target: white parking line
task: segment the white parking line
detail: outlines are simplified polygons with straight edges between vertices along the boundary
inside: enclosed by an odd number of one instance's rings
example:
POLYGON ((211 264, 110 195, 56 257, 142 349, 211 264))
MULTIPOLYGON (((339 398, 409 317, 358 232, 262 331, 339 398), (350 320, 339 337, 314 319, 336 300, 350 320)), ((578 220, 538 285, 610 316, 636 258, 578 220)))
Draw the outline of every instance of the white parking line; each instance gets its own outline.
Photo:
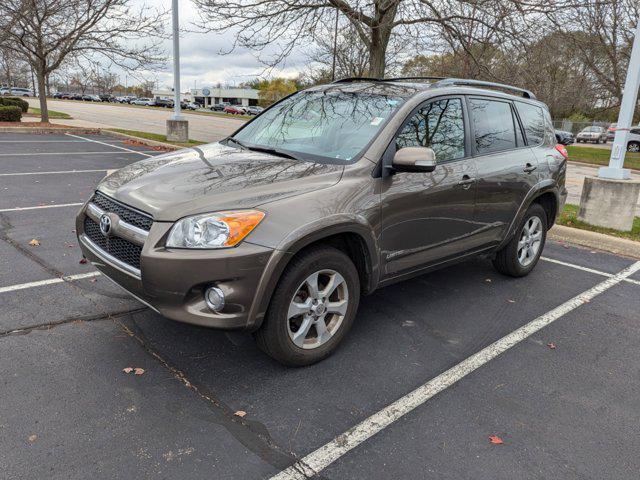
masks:
POLYGON ((51 205, 44 205, 25 207, 19 207, 3 209, 0 209, 0 213, 8 212, 23 211, 43 209, 58 208, 66 207, 79 206, 84 205, 81 201, 80 203, 57 204, 51 205))
POLYGON ((44 280, 31 282, 4 287, 0 287, 0 294, 3 293, 16 291, 31 288, 44 286, 66 282, 70 282, 83 279, 95 277, 102 274, 99 272, 92 272, 88 273, 80 274, 66 276, 44 280))
POLYGON ((76 135, 70 134, 71 133, 66 133, 66 135, 72 137, 84 140, 88 142, 91 142, 116 148, 126 151, 139 154, 148 157, 153 156, 144 152, 134 150, 119 146, 110 144, 92 139, 90 139, 76 135))
POLYGON ((358 424, 273 477, 270 480, 305 480, 312 476, 316 475, 332 463, 405 415, 423 404, 437 394, 451 386, 471 373, 540 330, 604 292, 640 270, 640 261, 587 290, 509 334, 456 365, 358 424))
MULTIPOLYGON (((610 278, 614 276, 614 274, 612 274, 582 266, 558 260, 546 257, 539 257, 543 260, 552 263, 572 268, 594 274, 610 278)), ((622 281, 633 284, 640 285, 640 281, 628 278, 626 278, 622 281)))
POLYGON ((0 173, 0 177, 11 176, 43 175, 64 174, 89 173, 94 173, 105 172, 109 169, 94 169, 92 170, 78 170, 56 171, 32 172, 26 172, 4 173, 0 173))
MULTIPOLYGON (((118 154, 122 152, 111 151, 107 151, 89 152, 83 151, 81 152, 48 152, 26 153, 0 153, 0 156, 6 157, 15 156, 39 156, 62 155, 109 155, 118 154)), ((153 152, 151 151, 137 151, 126 149, 114 145, 110 145, 116 148, 121 148, 127 151, 127 153, 133 153, 143 155, 147 157, 151 157, 152 155, 145 153, 148 152, 153 152)))

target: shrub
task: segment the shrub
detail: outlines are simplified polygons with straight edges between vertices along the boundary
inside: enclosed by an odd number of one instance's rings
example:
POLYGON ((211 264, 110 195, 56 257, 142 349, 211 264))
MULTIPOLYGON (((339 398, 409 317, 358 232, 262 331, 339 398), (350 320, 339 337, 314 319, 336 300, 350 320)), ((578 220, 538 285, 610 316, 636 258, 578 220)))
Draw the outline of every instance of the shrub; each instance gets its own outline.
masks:
POLYGON ((20 107, 12 105, 13 106, 0 106, 0 121, 9 122, 20 122, 22 115, 22 111, 20 107))
POLYGON ((20 108, 23 113, 27 112, 29 107, 29 103, 21 98, 13 97, 0 97, 0 106, 16 106, 20 108))

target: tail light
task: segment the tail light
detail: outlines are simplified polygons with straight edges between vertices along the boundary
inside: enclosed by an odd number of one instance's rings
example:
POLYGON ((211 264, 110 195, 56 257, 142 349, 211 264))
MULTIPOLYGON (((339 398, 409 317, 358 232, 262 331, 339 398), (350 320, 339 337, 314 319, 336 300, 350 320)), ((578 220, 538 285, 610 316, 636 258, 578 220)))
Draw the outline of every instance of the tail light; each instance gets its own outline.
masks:
POLYGON ((561 144, 557 144, 555 147, 556 150, 566 159, 569 157, 568 152, 565 146, 561 144))

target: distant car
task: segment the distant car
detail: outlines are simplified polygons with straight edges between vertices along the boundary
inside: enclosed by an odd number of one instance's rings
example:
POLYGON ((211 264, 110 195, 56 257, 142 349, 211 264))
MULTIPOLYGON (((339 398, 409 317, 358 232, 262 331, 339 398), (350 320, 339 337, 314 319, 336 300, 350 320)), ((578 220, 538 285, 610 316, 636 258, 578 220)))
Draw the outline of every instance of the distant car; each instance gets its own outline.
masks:
POLYGON ((617 127, 617 123, 611 123, 607 130, 607 140, 612 141, 614 140, 615 136, 615 132, 617 127))
POLYGON ((108 94, 101 94, 99 95, 100 101, 105 102, 111 102, 115 101, 115 99, 112 95, 108 94))
POLYGON ((586 143, 589 142, 597 144, 606 143, 607 139, 607 134, 606 130, 602 127, 596 126, 585 127, 581 132, 578 133, 576 140, 578 143, 582 142, 586 143))
POLYGON ((52 98, 57 99, 61 99, 65 96, 63 95, 69 95, 67 94, 62 92, 58 92, 54 94, 53 93, 52 98))
POLYGON ((0 94, 3 95, 21 96, 26 97, 33 96, 33 92, 29 89, 25 88, 12 87, 10 88, 8 87, 4 87, 0 89, 0 94))
POLYGON ((640 152, 640 127, 632 127, 629 132, 629 136, 627 142, 627 152, 640 152))
POLYGON ((230 105, 226 107, 223 110, 224 113, 240 115, 244 115, 246 113, 243 107, 237 106, 232 106, 230 105))
POLYGON ((200 109, 201 107, 201 105, 197 103, 193 102, 187 102, 183 108, 194 111, 200 109))
POLYGON ((174 106, 174 100, 172 99, 161 98, 157 98, 153 101, 155 102, 155 106, 169 108, 173 108, 174 106))
POLYGON ((137 99, 131 100, 130 103, 134 105, 147 106, 155 106, 156 104, 154 100, 150 98, 139 98, 137 99))
POLYGON ((247 106, 249 107, 245 107, 246 113, 250 115, 258 115, 264 111, 264 108, 257 106, 247 106))
POLYGON ((565 145, 570 145, 574 143, 575 142, 575 138, 573 134, 571 132, 559 130, 555 130, 555 136, 558 143, 567 146, 565 145))
POLYGON ((228 102, 222 102, 211 106, 210 109, 213 111, 218 111, 222 112, 227 107, 232 105, 228 102))
POLYGON ((98 102, 102 102, 102 101, 99 95, 91 94, 87 95, 83 95, 82 97, 82 100, 87 101, 98 102))

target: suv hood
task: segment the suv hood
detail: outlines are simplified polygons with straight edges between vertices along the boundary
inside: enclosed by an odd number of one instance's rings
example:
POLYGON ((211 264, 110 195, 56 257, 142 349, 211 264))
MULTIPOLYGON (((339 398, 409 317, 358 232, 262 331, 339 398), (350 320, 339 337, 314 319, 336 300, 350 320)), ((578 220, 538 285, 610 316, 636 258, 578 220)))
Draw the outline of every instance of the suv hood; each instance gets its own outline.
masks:
POLYGON ((343 165, 336 165, 304 162, 263 153, 229 147, 216 143, 191 148, 143 160, 127 166, 106 177, 97 188, 110 197, 150 214, 158 221, 174 221, 187 215, 233 209, 253 208, 265 203, 331 186, 338 182, 344 169, 343 165))

